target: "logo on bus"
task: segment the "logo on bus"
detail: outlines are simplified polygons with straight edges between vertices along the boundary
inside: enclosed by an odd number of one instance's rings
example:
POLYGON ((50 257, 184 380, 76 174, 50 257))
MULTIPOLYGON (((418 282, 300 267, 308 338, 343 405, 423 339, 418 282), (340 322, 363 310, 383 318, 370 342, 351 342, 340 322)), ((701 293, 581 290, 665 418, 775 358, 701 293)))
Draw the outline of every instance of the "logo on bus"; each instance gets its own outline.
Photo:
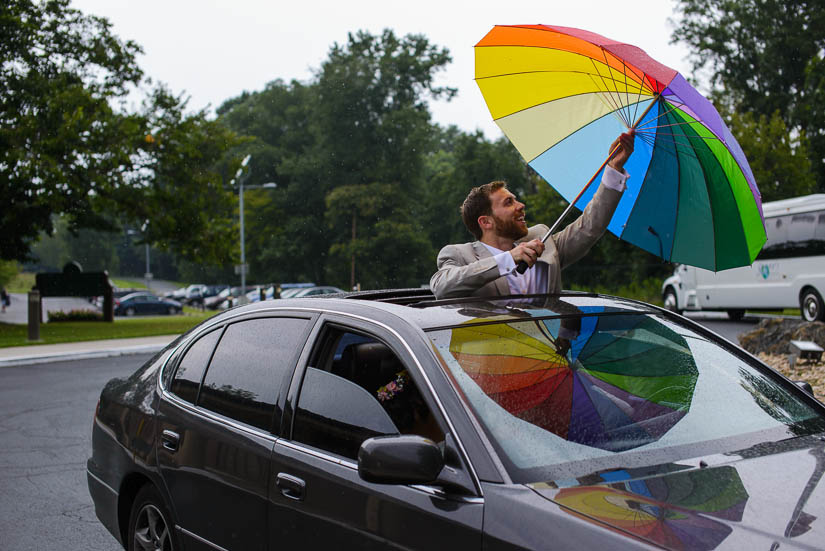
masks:
POLYGON ((763 278, 764 279, 768 279, 770 274, 770 268, 768 264, 763 264, 761 267, 761 274, 763 278))

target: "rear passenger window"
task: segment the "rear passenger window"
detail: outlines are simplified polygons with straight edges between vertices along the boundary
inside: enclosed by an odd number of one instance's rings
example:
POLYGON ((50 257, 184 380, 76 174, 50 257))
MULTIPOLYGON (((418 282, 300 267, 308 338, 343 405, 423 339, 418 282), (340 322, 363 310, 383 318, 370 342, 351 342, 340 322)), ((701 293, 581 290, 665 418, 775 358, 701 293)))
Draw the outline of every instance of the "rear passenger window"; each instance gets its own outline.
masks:
POLYGON ((290 375, 297 352, 302 348, 309 320, 298 318, 262 318, 235 323, 228 326, 216 350, 204 379, 198 403, 202 407, 246 424, 266 430, 271 428, 273 414, 284 377, 290 375))
POLYGON ((215 330, 196 341, 186 352, 179 364, 170 386, 170 391, 187 402, 194 404, 196 400, 198 391, 203 375, 221 331, 215 330))

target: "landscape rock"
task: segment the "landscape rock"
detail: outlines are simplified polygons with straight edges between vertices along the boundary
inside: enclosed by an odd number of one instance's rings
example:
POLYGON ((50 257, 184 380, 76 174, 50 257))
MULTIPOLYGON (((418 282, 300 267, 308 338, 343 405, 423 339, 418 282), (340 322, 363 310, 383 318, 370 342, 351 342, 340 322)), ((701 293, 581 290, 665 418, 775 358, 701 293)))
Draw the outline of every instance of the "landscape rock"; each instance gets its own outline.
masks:
POLYGON ((772 355, 787 355, 789 351, 790 340, 812 341, 825 349, 825 322, 808 322, 800 320, 778 319, 764 319, 750 332, 740 335, 739 342, 744 349, 755 355, 762 353, 772 355))

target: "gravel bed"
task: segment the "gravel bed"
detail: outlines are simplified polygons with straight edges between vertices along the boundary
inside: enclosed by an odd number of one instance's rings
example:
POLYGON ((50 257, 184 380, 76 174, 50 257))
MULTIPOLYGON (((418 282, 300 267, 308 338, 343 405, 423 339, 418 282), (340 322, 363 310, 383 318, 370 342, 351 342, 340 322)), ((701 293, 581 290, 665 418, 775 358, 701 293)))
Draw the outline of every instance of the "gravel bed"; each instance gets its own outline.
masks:
POLYGON ((793 381, 802 380, 808 382, 813 388, 815 397, 821 402, 825 402, 825 361, 821 361, 816 363, 808 361, 797 362, 794 368, 791 368, 788 360, 787 355, 773 355, 762 352, 757 354, 758 358, 793 381))

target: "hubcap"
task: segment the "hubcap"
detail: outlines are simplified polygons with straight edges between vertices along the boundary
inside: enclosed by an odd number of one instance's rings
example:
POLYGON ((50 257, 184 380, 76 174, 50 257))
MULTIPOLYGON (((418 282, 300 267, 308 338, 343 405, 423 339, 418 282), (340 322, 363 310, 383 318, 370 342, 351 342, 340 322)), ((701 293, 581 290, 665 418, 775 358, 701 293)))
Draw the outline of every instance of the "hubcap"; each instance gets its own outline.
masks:
POLYGON ((666 310, 675 311, 677 308, 677 302, 676 297, 672 293, 668 293, 665 298, 664 302, 664 306, 666 310))
POLYGON ((161 512, 152 504, 146 504, 141 510, 138 516, 135 527, 134 536, 134 548, 143 551, 171 551, 172 547, 167 524, 161 512))
POLYGON ((819 311, 819 307, 818 302, 815 296, 811 295, 807 295, 804 300, 803 307, 803 317, 808 321, 815 321, 818 317, 819 311))

